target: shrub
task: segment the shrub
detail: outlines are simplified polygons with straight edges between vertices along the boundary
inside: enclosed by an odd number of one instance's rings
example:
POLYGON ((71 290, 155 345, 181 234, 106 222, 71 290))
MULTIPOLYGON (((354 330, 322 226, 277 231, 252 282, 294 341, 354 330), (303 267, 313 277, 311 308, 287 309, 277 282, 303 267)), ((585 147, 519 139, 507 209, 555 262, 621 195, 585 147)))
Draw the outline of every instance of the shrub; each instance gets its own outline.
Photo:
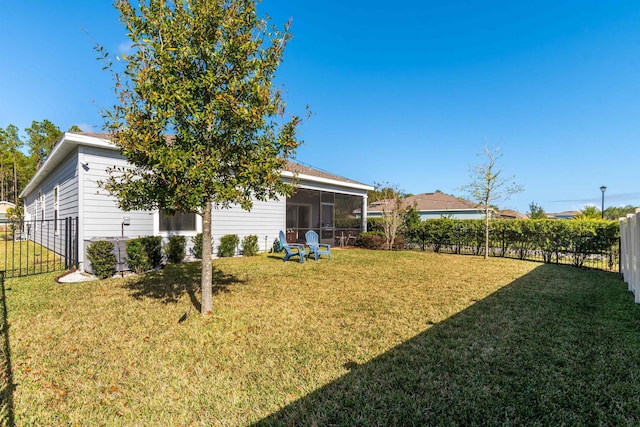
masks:
POLYGON ((239 239, 237 235, 233 234, 228 234, 220 238, 220 244, 218 248, 218 256, 223 257, 231 257, 235 255, 236 249, 239 243, 239 239))
POLYGON ((367 228, 368 232, 374 232, 378 231, 380 232, 384 232, 384 230, 383 219, 378 217, 374 217, 372 218, 367 218, 367 228))
POLYGON ((397 237, 394 239, 393 248, 395 250, 404 250, 406 245, 406 242, 404 238, 402 237, 397 237))
POLYGON ((370 232, 365 232, 361 233, 356 241, 355 245, 367 249, 385 249, 386 243, 386 238, 383 232, 377 231, 372 231, 370 232))
POLYGON ((161 237, 157 236, 148 236, 130 240, 126 242, 127 259, 129 268, 137 273, 141 273, 149 270, 159 265, 162 259, 161 237))
POLYGON ((142 242, 150 264, 150 268, 153 268, 159 266, 162 260, 162 238, 159 236, 147 236, 139 238, 142 242))
POLYGON ((186 236, 172 236, 169 240, 167 247, 167 258, 170 263, 180 263, 184 258, 186 254, 186 236))
POLYGON ((134 239, 126 241, 127 262, 130 269, 137 273, 143 273, 151 268, 149 258, 145 249, 143 242, 139 239, 134 239))
POLYGON ((201 259, 202 259, 203 243, 203 238, 202 233, 199 233, 191 239, 193 245, 192 250, 193 253, 196 258, 201 259))
POLYGON ((258 252, 259 248, 258 243, 258 235, 250 235, 244 237, 242 241, 243 253, 244 256, 255 256, 258 252))
POLYGON ((102 279, 109 278, 115 274, 116 257, 114 253, 115 246, 112 242, 104 241, 94 241, 87 247, 87 257, 91 263, 95 275, 102 279))

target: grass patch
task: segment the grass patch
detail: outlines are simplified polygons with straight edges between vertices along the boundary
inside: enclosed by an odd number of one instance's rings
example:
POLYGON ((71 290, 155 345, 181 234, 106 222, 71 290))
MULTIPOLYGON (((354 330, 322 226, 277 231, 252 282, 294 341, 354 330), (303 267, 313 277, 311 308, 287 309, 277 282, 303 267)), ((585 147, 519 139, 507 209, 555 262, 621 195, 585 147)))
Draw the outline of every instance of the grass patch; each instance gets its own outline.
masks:
POLYGON ((37 274, 44 272, 60 270, 64 268, 64 263, 61 257, 54 252, 35 242, 26 240, 18 241, 0 239, 0 270, 6 271, 7 278, 22 275, 37 274))
POLYGON ((491 259, 428 253, 336 250, 333 261, 284 263, 275 255, 214 260, 214 316, 199 316, 199 263, 173 265, 147 276, 72 284, 55 284, 51 274, 7 281, 11 354, 15 387, 13 401, 17 425, 268 425, 583 424, 637 424, 640 420, 640 312, 616 274, 497 258, 491 259), (186 311, 191 313, 183 323, 177 321, 186 311))

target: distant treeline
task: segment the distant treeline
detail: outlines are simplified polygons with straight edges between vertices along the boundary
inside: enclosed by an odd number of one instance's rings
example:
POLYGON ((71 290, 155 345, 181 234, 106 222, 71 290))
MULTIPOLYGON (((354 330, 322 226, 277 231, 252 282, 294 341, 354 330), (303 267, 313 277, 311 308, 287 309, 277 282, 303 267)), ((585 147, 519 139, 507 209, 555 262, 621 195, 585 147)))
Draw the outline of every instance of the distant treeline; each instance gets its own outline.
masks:
MULTIPOLYGON (((41 121, 33 121, 30 127, 26 129, 21 133, 17 126, 10 124, 4 128, 0 127, 0 201, 8 201, 18 205, 19 194, 42 164, 63 133, 58 126, 46 119, 41 121)), ((72 132, 81 132, 80 128, 74 125, 68 130, 72 132)))

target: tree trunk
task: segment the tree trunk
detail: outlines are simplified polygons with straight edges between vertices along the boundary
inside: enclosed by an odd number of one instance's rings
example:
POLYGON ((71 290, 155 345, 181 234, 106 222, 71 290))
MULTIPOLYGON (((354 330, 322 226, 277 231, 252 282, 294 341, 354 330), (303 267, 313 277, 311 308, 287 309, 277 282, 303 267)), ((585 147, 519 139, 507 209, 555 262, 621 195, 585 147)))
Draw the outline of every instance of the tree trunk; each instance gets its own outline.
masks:
POLYGON ((4 166, 4 162, 0 163, 0 200, 5 200, 5 193, 4 189, 5 185, 5 177, 4 166))
POLYGON ((202 239, 202 261, 201 284, 201 295, 202 299, 201 304, 201 315, 210 315, 212 311, 212 249, 211 245, 212 239, 212 206, 211 202, 207 202, 203 210, 202 224, 203 228, 202 239))
POLYGON ((485 204, 485 249, 484 258, 488 260, 489 240, 489 212, 488 201, 486 201, 485 204))
POLYGON ((14 154, 13 173, 14 177, 13 178, 14 194, 14 198, 13 202, 17 207, 18 202, 17 185, 18 185, 17 180, 17 167, 15 159, 15 152, 14 154))

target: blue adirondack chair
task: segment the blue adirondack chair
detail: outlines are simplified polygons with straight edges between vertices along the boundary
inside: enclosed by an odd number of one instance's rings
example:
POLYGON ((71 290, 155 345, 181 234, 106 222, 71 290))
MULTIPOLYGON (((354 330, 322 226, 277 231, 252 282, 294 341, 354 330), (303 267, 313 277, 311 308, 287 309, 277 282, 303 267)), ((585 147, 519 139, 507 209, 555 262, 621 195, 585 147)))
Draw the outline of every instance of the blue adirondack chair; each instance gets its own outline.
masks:
POLYGON ((285 252, 284 256, 283 261, 287 261, 290 258, 294 256, 298 256, 301 263, 304 263, 304 259, 306 255, 306 251, 303 244, 293 244, 287 243, 285 233, 282 231, 279 232, 279 237, 282 247, 285 252))
POLYGON ((305 237, 306 243, 309 248, 309 252, 308 256, 314 254, 316 262, 321 255, 328 255, 329 259, 331 259, 331 247, 329 244, 319 243, 319 238, 317 233, 312 230, 306 231, 305 237))

